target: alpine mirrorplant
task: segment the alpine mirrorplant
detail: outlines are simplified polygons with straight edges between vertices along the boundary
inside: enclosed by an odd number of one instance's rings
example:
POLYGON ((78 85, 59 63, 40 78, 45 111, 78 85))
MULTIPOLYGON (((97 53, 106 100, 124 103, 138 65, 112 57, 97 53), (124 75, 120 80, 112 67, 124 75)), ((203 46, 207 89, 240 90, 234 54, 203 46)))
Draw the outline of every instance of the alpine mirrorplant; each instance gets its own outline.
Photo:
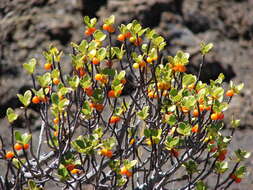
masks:
POLYGON ((224 74, 220 74, 218 78, 207 83, 203 83, 200 79, 201 70, 207 55, 213 48, 213 44, 200 44, 200 52, 202 59, 197 76, 187 72, 187 67, 190 63, 190 54, 179 50, 174 56, 164 56, 166 42, 164 38, 151 29, 142 27, 137 20, 116 27, 114 15, 106 19, 100 27, 96 18, 90 19, 87 15, 84 19, 85 26, 84 39, 79 44, 72 43, 71 63, 66 63, 61 60, 63 53, 53 46, 43 53, 45 60, 43 74, 36 74, 37 60, 33 58, 22 66, 31 77, 34 87, 23 94, 18 94, 18 98, 21 102, 26 124, 26 133, 15 129, 13 123, 21 116, 11 108, 7 108, 7 117, 11 125, 12 146, 8 147, 3 140, 3 134, 0 134, 1 149, 0 154, 0 161, 6 164, 5 174, 0 178, 0 189, 45 189, 48 183, 55 183, 59 189, 84 189, 89 185, 96 189, 161 189, 176 189, 181 190, 228 189, 232 183, 240 183, 247 173, 246 167, 241 163, 250 156, 249 152, 239 149, 231 152, 229 148, 235 130, 240 124, 238 119, 233 117, 231 123, 231 132, 229 136, 224 135, 222 130, 224 126, 224 112, 229 108, 229 104, 234 96, 239 94, 244 84, 235 85, 232 81, 226 92, 223 87, 224 74), (31 106, 36 106, 39 110, 41 125, 39 137, 35 136, 27 112, 31 106), (67 74, 62 68, 62 64, 71 64, 71 72, 67 74), (211 176, 215 183, 209 184, 207 179, 211 176), (38 144, 34 144, 34 138, 38 138, 38 144), (127 93, 130 84, 132 91, 127 93), (114 45, 112 38, 117 39, 114 45))

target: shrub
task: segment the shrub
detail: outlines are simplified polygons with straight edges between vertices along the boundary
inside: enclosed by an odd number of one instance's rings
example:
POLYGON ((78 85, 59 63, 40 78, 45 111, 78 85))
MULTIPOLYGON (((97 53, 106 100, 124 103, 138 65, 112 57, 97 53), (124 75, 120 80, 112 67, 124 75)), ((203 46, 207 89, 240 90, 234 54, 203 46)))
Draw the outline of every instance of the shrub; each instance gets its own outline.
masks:
MULTIPOLYGON (((202 59, 197 76, 187 73, 187 67, 190 55, 182 51, 178 51, 175 56, 163 57, 166 41, 154 31, 148 28, 143 28, 136 20, 126 25, 121 24, 116 31, 113 15, 104 21, 102 29, 98 29, 96 18, 83 17, 86 28, 85 34, 89 40, 82 40, 80 44, 71 43, 74 52, 70 55, 72 70, 68 75, 62 69, 63 61, 61 61, 62 53, 56 47, 50 46, 49 50, 43 53, 46 61, 44 65, 45 73, 41 74, 35 74, 37 60, 33 59, 23 65, 24 69, 30 74, 33 82, 33 88, 18 96, 23 108, 27 131, 23 133, 11 127, 12 146, 8 148, 0 135, 1 142, 0 159, 6 163, 7 169, 0 181, 1 189, 43 189, 48 182, 53 182, 63 189, 81 189, 86 185, 90 185, 95 189, 164 189, 170 187, 181 190, 192 189, 201 190, 208 189, 207 178, 213 176, 214 183, 208 186, 212 189, 226 189, 234 182, 239 183, 246 173, 246 168, 240 162, 249 157, 249 153, 240 149, 233 152, 227 151, 235 130, 239 125, 239 120, 232 118, 230 136, 223 135, 224 120, 224 112, 229 106, 230 100, 242 90, 243 84, 236 85, 231 81, 228 91, 224 92, 223 83, 224 75, 220 74, 216 80, 212 80, 207 84, 200 81, 201 68, 205 61, 205 57, 212 48, 213 44, 201 44, 200 51, 202 59), (39 109, 41 124, 40 137, 34 136, 27 112, 32 104, 39 109), (117 40, 117 46, 113 45, 112 40, 115 36, 117 40), (38 138, 40 143, 34 144, 34 138, 38 138), (133 91, 126 95, 130 86, 133 91)), ((12 124, 19 116, 12 108, 8 108, 7 113, 8 120, 12 124)))

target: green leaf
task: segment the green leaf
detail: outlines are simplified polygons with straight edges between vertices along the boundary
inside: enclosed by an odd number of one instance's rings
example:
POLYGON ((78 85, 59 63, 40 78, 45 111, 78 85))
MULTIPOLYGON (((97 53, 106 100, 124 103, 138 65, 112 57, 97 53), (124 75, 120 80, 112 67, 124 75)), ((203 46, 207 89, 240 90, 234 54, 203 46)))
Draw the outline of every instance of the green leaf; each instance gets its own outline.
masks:
POLYGON ((32 94, 30 90, 27 90, 24 95, 24 96, 20 94, 17 94, 18 97, 20 101, 25 107, 29 106, 29 105, 31 101, 32 94))
POLYGON ((83 103, 82 112, 83 114, 87 116, 91 116, 92 112, 92 110, 89 105, 88 101, 86 101, 83 103))
POLYGON ((244 160, 250 157, 251 153, 240 149, 239 149, 235 151, 235 155, 237 156, 237 161, 239 162, 244 160))
POLYGON ((195 188, 196 186, 196 190, 207 190, 208 189, 206 185, 205 185, 203 181, 199 181, 197 182, 195 188))
POLYGON ((149 109, 149 106, 144 106, 142 110, 138 112, 137 111, 137 115, 141 118, 140 119, 144 120, 148 117, 149 113, 148 114, 149 109))
POLYGON ((240 166, 240 167, 236 169, 235 174, 238 178, 243 178, 245 175, 247 171, 245 166, 240 166))
POLYGON ((65 166, 61 164, 60 167, 59 167, 57 172, 60 177, 61 181, 67 180, 66 179, 69 177, 68 170, 64 167, 65 166))
POLYGON ((168 135, 167 140, 165 143, 167 149, 170 150, 179 144, 179 137, 173 137, 169 136, 168 135))
POLYGON ((89 16, 85 16, 84 19, 84 23, 89 27, 91 27, 90 20, 89 16))
POLYGON ((69 105, 69 100, 65 98, 65 99, 60 100, 59 105, 58 103, 58 108, 60 112, 64 111, 64 108, 69 105))
POLYGON ((58 104, 59 102, 59 97, 56 93, 52 93, 51 98, 53 104, 58 104))
POLYGON ((80 81, 79 77, 76 75, 75 76, 71 78, 72 77, 68 77, 67 80, 70 86, 73 90, 77 89, 78 86, 80 81))
POLYGON ((105 34, 101 31, 100 30, 96 30, 93 35, 93 38, 94 36, 95 40, 100 41, 102 41, 106 39, 106 34, 105 34))
POLYGON ((182 102, 181 100, 182 105, 187 107, 190 108, 194 106, 195 104, 196 106, 196 100, 194 96, 186 96, 188 97, 183 97, 182 102))
POLYGON ((22 143, 24 144, 28 144, 30 141, 32 137, 32 135, 27 133, 24 133, 22 136, 22 143))
POLYGON ((47 72, 46 74, 45 72, 45 74, 41 76, 37 76, 37 79, 40 85, 40 86, 44 88, 49 86, 50 85, 52 81, 51 80, 51 74, 47 72))
POLYGON ((189 136, 191 133, 191 125, 187 123, 184 122, 180 122, 178 125, 177 132, 182 135, 187 136, 189 136))
POLYGON ((209 51, 213 48, 213 44, 211 43, 205 44, 203 41, 200 45, 200 50, 202 55, 204 55, 208 53, 209 53, 209 51))
POLYGON ((113 15, 109 16, 111 17, 105 19, 104 22, 105 24, 110 25, 114 24, 115 20, 115 16, 113 15))
POLYGON ((184 87, 187 87, 189 85, 194 84, 196 81, 196 76, 191 74, 186 74, 183 76, 182 83, 184 87))
POLYGON ((195 161, 191 160, 187 161, 189 162, 184 163, 184 167, 185 166, 188 173, 191 174, 198 172, 198 168, 197 170, 198 166, 197 163, 195 161))
POLYGON ((145 137, 150 138, 151 136, 151 130, 149 129, 145 129, 144 132, 145 137))
POLYGON ((114 69, 106 68, 104 69, 103 69, 101 73, 107 75, 114 77, 115 73, 116 73, 114 69))
POLYGON ((15 139, 18 143, 23 143, 22 135, 19 131, 15 131, 14 133, 15 139))
POLYGON ((165 119, 166 123, 167 123, 171 126, 174 126, 172 125, 176 124, 177 120, 176 116, 173 114, 171 114, 167 115, 169 114, 165 115, 165 119))
POLYGON ((36 64, 36 60, 37 59, 33 58, 27 63, 25 63, 24 62, 23 67, 29 74, 33 74, 35 69, 36 64))
POLYGON ((231 121, 231 126, 232 128, 236 128, 240 126, 240 120, 238 119, 234 119, 233 115, 231 121))
POLYGON ((228 169, 228 162, 220 162, 218 160, 215 164, 215 168, 216 172, 221 174, 226 172, 228 169))
POLYGON ((105 59, 106 55, 106 53, 107 53, 105 48, 100 48, 97 53, 97 56, 100 61, 105 59))
POLYGON ((17 119, 18 117, 18 116, 14 111, 12 108, 8 108, 6 112, 7 118, 10 123, 11 123, 17 119))
POLYGON ((58 69, 54 69, 51 73, 51 77, 54 78, 59 78, 60 74, 60 71, 58 69))

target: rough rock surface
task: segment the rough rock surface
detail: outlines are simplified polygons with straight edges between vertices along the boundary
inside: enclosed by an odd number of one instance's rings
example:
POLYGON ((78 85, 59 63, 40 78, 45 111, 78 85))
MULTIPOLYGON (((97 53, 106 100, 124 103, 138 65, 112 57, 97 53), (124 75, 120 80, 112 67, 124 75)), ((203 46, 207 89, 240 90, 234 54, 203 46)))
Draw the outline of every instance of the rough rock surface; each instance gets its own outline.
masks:
MULTIPOLYGON (((253 90, 252 76, 253 70, 253 66, 252 62, 253 52, 252 48, 253 42, 253 0, 202 0, 191 1, 183 0, 102 0, 98 1, 90 0, 12 0, 1 0, 0 5, 0 84, 1 88, 0 93, 0 133, 8 133, 9 131, 5 129, 8 125, 4 117, 7 106, 15 108, 20 105, 15 94, 25 91, 31 85, 30 78, 22 70, 22 63, 33 57, 39 58, 43 64, 43 59, 40 54, 52 43, 67 54, 70 50, 66 46, 72 41, 77 42, 81 40, 84 29, 82 22, 82 16, 87 15, 103 18, 112 14, 115 14, 118 23, 125 23, 134 19, 140 20, 144 26, 155 27, 166 39, 168 43, 168 53, 174 54, 179 49, 184 49, 193 55, 191 59, 192 66, 189 68, 192 72, 196 72, 200 61, 200 56, 196 53, 198 45, 202 41, 208 41, 213 42, 215 46, 214 50, 207 58, 201 77, 201 79, 207 81, 211 78, 216 78, 221 71, 226 75, 226 81, 232 79, 238 82, 245 82, 245 87, 242 95, 235 97, 231 103, 231 108, 227 115, 234 113, 236 117, 241 118, 242 126, 246 129, 239 132, 234 141, 234 145, 238 146, 238 142, 245 147, 252 151, 252 145, 253 123, 253 100, 252 96, 253 90)), ((251 189, 253 184, 252 179, 232 189, 251 189)), ((36 118, 36 111, 31 111, 31 117, 36 118)), ((249 162, 248 164, 252 169, 253 163, 249 162)), ((19 121, 18 126, 22 126, 22 121, 19 121)), ((35 119, 34 123, 39 126, 35 119)), ((6 138, 8 144, 7 135, 6 138)))

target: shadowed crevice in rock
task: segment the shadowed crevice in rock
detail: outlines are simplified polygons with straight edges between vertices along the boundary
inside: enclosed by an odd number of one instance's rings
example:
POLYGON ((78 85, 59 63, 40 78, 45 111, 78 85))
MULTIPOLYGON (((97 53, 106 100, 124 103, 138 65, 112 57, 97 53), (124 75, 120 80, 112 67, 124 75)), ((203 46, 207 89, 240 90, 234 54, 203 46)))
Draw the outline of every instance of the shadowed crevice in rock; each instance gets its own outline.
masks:
MULTIPOLYGON (((202 68, 200 76, 200 80, 203 82, 208 83, 211 81, 209 80, 216 80, 221 72, 222 73, 223 73, 225 77, 224 81, 227 82, 228 82, 234 78, 235 76, 236 78, 236 74, 234 71, 233 67, 230 65, 229 64, 226 68, 222 66, 222 64, 218 62, 211 62, 213 63, 208 62, 210 63, 205 63, 202 68)), ((187 67, 188 69, 188 73, 192 73, 196 75, 197 75, 199 67, 191 64, 187 67)))
POLYGON ((100 8, 100 7, 105 5, 107 4, 107 0, 81 0, 81 12, 83 16, 97 17, 96 13, 100 8))
POLYGON ((56 28, 52 30, 49 30, 47 33, 50 38, 50 40, 56 40, 61 41, 59 42, 63 45, 67 45, 70 41, 72 36, 69 30, 67 29, 56 28))

